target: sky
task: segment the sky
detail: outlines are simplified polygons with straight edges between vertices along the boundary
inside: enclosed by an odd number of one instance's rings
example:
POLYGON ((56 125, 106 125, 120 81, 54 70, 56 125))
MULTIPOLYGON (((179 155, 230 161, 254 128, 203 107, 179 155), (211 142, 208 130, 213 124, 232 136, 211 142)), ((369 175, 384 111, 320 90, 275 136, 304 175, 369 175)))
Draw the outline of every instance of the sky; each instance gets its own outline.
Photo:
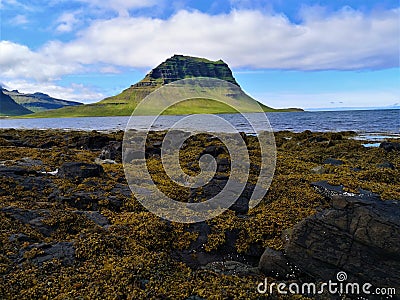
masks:
POLYGON ((400 105, 400 5, 398 0, 369 1, 365 0, 344 1, 312 0, 303 1, 287 0, 125 0, 105 1, 101 0, 0 0, 1 18, 0 47, 0 84, 7 89, 18 89, 21 93, 44 92, 54 97, 88 103, 99 101, 107 96, 115 95, 143 78, 148 71, 175 54, 179 54, 203 57, 213 60, 222 59, 230 66, 235 77, 244 91, 266 105, 277 108, 298 107, 307 109, 322 108, 390 107, 400 105))

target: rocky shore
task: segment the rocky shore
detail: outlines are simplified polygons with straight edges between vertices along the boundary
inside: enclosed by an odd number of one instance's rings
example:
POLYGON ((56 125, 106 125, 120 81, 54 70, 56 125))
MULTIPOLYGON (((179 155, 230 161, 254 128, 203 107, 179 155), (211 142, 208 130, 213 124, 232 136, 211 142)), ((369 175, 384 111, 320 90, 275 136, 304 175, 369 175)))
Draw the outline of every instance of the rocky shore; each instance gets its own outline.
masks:
MULTIPOLYGON (((121 157, 123 132, 106 133, 47 130, 25 130, 3 129, 0 135, 0 299, 76 299, 264 299, 257 291, 258 284, 268 277, 268 282, 323 282, 336 279, 337 272, 346 272, 349 282, 368 282, 377 287, 395 287, 400 295, 400 145, 396 140, 383 142, 380 147, 364 147, 361 141, 353 139, 354 132, 328 133, 304 133, 276 132, 277 164, 274 178, 268 193, 257 207, 249 210, 249 200, 258 168, 259 147, 256 136, 244 135, 251 160, 251 175, 245 190, 233 206, 217 218, 205 222, 187 225, 165 221, 150 213, 134 198, 126 182, 121 157)), ((201 190, 176 189, 163 172, 160 157, 163 132, 154 132, 149 135, 146 152, 147 162, 153 178, 163 192, 180 201, 201 201, 219 192, 229 178, 230 162, 226 149, 215 139, 206 135, 195 136, 184 146, 181 155, 183 170, 191 175, 199 171, 198 159, 203 153, 217 157, 217 173, 210 185, 201 190)), ((323 300, 336 297, 324 294, 323 300)), ((281 299, 275 293, 270 299, 281 299)))

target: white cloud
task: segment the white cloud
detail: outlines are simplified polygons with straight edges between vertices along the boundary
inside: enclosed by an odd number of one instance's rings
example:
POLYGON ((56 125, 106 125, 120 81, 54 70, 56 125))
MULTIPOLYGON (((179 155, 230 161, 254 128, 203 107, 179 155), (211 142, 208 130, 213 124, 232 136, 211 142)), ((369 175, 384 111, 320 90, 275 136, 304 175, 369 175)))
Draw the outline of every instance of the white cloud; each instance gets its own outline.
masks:
POLYGON ((264 15, 257 11, 234 11, 229 14, 212 16, 198 12, 181 11, 167 20, 147 18, 118 18, 94 21, 86 30, 79 32, 79 38, 66 44, 54 42, 47 45, 46 52, 61 52, 62 57, 68 61, 77 61, 90 64, 99 62, 134 67, 146 67, 153 66, 175 53, 180 53, 208 57, 212 59, 222 58, 235 67, 268 68, 298 69, 302 70, 383 68, 398 66, 399 42, 399 10, 393 10, 370 15, 365 15, 356 11, 345 9, 326 18, 319 18, 314 14, 301 24, 293 24, 284 15, 264 15))
POLYGON ((81 22, 80 21, 76 16, 81 12, 77 11, 75 12, 68 12, 64 13, 57 19, 56 23, 58 24, 56 28, 57 31, 62 33, 65 32, 70 32, 75 29, 75 26, 79 24, 81 22))
POLYGON ((15 18, 10 19, 9 23, 13 25, 24 25, 28 23, 29 23, 29 22, 26 16, 24 15, 18 15, 14 17, 15 18))
MULTIPOLYGON (((105 66, 124 66, 136 68, 146 68, 153 67, 175 53, 206 57, 212 59, 222 59, 234 68, 259 69, 267 68, 309 70, 336 69, 340 70, 375 69, 399 66, 399 38, 400 34, 399 17, 400 9, 366 14, 347 8, 323 17, 314 11, 308 13, 303 11, 304 19, 301 24, 294 24, 283 15, 271 15, 252 10, 235 10, 228 14, 210 15, 196 11, 181 11, 165 20, 153 18, 137 17, 119 17, 114 19, 93 21, 89 27, 77 33, 77 38, 69 42, 51 41, 35 52, 25 46, 5 41, 0 43, 0 65, 3 77, 13 78, 33 78, 40 81, 51 80, 65 74, 70 74, 91 64, 105 66)), ((111 1, 116 8, 127 9, 144 4, 136 0, 126 1, 111 1)), ((67 30, 73 28, 74 16, 64 16, 65 26, 58 29, 67 30)), ((111 5, 108 1, 82 0, 93 5, 111 5)), ((152 0, 144 3, 150 5, 152 0)))
POLYGON ((104 94, 97 92, 81 84, 72 84, 68 87, 60 86, 54 83, 41 83, 23 80, 17 80, 15 81, 8 81, 3 83, 3 86, 8 89, 17 90, 22 93, 29 93, 42 92, 47 94, 55 98, 67 100, 83 102, 87 103, 102 100, 105 96, 104 94))
POLYGON ((62 75, 74 72, 82 68, 78 64, 71 61, 66 62, 60 61, 57 53, 45 53, 41 51, 35 52, 25 46, 7 41, 0 41, 0 66, 2 71, 1 76, 7 78, 27 78, 34 79, 38 81, 47 81, 56 79, 62 75))

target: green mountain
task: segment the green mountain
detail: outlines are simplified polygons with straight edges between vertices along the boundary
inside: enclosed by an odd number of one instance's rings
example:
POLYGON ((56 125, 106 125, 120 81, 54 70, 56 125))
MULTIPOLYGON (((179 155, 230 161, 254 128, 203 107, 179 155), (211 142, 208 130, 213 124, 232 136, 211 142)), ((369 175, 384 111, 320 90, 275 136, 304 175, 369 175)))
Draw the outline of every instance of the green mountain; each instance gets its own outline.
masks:
MULTIPOLYGON (((201 77, 217 78, 231 83, 238 87, 233 91, 220 91, 216 94, 221 94, 225 93, 236 105, 239 104, 240 109, 247 112, 258 111, 255 105, 257 103, 266 111, 279 111, 264 105, 258 102, 243 92, 233 76, 232 72, 227 64, 221 60, 216 61, 212 61, 202 58, 179 55, 174 55, 149 72, 141 81, 131 86, 123 91, 118 95, 106 98, 96 103, 75 107, 65 107, 60 109, 36 113, 28 117, 70 117, 93 116, 130 116, 138 103, 155 90, 164 85, 182 79, 201 77)), ((232 108, 215 101, 207 99, 195 99, 178 104, 163 113, 165 114, 182 114, 205 113, 224 113, 235 112, 232 108)), ((149 110, 146 114, 153 114, 149 110)))
POLYGON ((37 92, 38 93, 29 94, 21 93, 16 90, 11 91, 5 90, 7 89, 2 89, 3 93, 9 96, 17 103, 28 109, 33 112, 38 112, 52 109, 56 109, 61 108, 67 106, 73 106, 82 105, 82 103, 53 98, 46 94, 37 92))
POLYGON ((29 110, 15 102, 10 96, 5 94, 1 89, 0 92, 0 116, 16 116, 21 115, 32 114, 32 111, 29 110))

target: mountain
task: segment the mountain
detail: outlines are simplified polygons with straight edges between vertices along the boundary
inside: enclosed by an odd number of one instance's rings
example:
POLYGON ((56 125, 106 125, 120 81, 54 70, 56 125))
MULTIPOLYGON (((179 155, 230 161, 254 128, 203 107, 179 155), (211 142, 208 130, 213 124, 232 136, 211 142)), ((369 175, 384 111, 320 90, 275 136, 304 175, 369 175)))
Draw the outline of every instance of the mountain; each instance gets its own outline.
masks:
POLYGON ((0 91, 0 116, 16 116, 21 115, 32 114, 32 111, 29 110, 15 102, 10 96, 6 94, 1 90, 0 91))
MULTIPOLYGON (((260 105, 264 111, 281 111, 266 106, 258 102, 243 92, 233 76, 232 72, 227 64, 221 60, 213 61, 202 58, 179 55, 174 55, 153 69, 139 82, 130 86, 118 95, 106 98, 97 103, 89 104, 78 107, 65 107, 60 109, 32 114, 30 117, 70 117, 93 116, 130 116, 138 103, 151 93, 163 85, 182 79, 201 77, 215 78, 227 81, 236 86, 235 91, 223 91, 221 90, 219 94, 231 95, 231 101, 234 97, 241 109, 246 112, 257 111, 255 104, 260 105)), ((223 113, 236 112, 231 108, 218 102, 207 99, 194 99, 179 104, 166 111, 165 114, 182 114, 205 113, 223 113)), ((147 114, 151 114, 150 110, 147 114)))
POLYGON ((73 106, 82 105, 82 103, 53 98, 46 94, 37 92, 32 94, 27 94, 18 92, 17 90, 9 91, 3 88, 3 93, 9 96, 17 103, 30 110, 30 111, 37 112, 61 108, 67 106, 73 106))

